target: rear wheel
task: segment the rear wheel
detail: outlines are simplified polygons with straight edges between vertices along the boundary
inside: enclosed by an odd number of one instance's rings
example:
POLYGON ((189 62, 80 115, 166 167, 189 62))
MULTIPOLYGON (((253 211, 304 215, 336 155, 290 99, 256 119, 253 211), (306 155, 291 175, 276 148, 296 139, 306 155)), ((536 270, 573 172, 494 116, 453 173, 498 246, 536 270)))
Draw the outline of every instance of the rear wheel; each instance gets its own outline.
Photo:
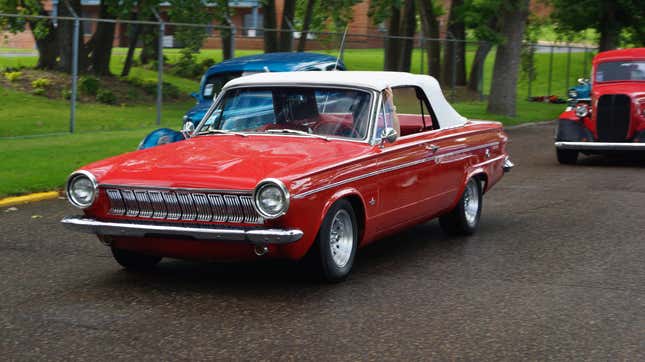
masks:
POLYGON ((322 279, 331 282, 339 282, 346 278, 350 272, 353 265, 357 247, 358 239, 358 225, 355 213, 350 203, 346 200, 338 200, 330 209, 324 219, 317 237, 315 245, 313 246, 311 262, 313 263, 317 273, 322 279))
POLYGON ((556 149, 557 158, 559 163, 561 164, 565 164, 569 165, 578 163, 577 162, 578 154, 578 150, 560 149, 556 149))
POLYGON ((458 203, 451 212, 439 218, 440 225, 445 232, 452 235, 470 235, 475 232, 479 224, 483 198, 480 184, 477 179, 471 178, 466 185, 464 192, 458 203))
POLYGON ((153 269, 159 262, 163 258, 159 257, 126 250, 113 247, 111 248, 114 259, 122 266, 127 269, 132 270, 136 270, 140 271, 153 269))

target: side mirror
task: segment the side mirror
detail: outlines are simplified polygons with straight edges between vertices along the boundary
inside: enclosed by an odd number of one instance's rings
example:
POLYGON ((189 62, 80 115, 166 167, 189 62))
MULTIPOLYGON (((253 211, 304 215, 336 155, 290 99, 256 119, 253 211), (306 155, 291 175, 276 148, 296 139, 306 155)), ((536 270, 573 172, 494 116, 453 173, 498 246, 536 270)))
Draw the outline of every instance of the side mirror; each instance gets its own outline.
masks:
POLYGON ((188 121, 186 122, 185 122, 182 128, 182 133, 183 133, 185 138, 190 138, 195 130, 195 126, 193 122, 189 121, 188 121))
POLYGON ((395 142, 398 137, 398 133, 395 129, 390 127, 386 127, 382 132, 381 135, 381 139, 391 143, 395 142))

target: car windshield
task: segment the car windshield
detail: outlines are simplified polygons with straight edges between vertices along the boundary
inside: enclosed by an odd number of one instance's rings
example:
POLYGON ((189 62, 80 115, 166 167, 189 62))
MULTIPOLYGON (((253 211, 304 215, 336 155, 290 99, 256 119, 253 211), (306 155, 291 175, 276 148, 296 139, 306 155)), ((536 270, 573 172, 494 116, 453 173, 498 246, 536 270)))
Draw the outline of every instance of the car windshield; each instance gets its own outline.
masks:
POLYGON ((638 61, 626 61, 606 62, 598 64, 595 77, 597 82, 628 81, 645 81, 645 61, 640 60, 638 61))
POLYGON ((216 94, 219 93, 225 84, 229 81, 237 78, 243 75, 243 72, 228 72, 226 73, 220 73, 212 75, 206 79, 202 93, 202 97, 210 99, 216 94))
POLYGON ((364 139, 367 134, 372 95, 366 91, 351 89, 300 87, 253 87, 228 90, 197 131, 198 134, 217 133, 280 133, 319 137, 340 137, 356 139, 364 139))

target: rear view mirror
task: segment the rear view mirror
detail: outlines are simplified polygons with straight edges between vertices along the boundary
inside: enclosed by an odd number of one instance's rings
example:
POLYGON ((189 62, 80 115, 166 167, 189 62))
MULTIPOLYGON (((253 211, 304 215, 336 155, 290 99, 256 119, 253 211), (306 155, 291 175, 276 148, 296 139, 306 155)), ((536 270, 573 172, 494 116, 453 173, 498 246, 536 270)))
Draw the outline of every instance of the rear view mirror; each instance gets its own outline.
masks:
POLYGON ((195 130, 195 126, 193 122, 189 121, 185 122, 182 128, 182 132, 186 138, 190 138, 195 130))

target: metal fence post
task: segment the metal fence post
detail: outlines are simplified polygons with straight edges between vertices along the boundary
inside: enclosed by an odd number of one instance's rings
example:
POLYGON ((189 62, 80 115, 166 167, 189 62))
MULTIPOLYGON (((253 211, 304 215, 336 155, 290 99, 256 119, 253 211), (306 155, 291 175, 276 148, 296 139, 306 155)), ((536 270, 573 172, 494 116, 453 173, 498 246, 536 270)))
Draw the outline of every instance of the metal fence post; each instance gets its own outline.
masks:
POLYGON ((424 42, 424 38, 420 38, 420 74, 425 74, 424 69, 424 55, 425 51, 424 42))
POLYGON ((157 111, 156 124, 159 125, 161 124, 162 111, 162 107, 163 77, 163 51, 165 28, 165 24, 155 9, 152 9, 153 14, 157 19, 159 23, 158 50, 158 79, 157 88, 156 111, 157 111))
POLYGON ((529 100, 532 96, 532 82, 534 74, 534 48, 533 44, 529 44, 528 46, 530 47, 529 52, 528 50, 530 56, 529 59, 530 64, 529 64, 528 85, 528 98, 529 100))
POLYGON ((457 63, 456 65, 457 57, 457 46, 456 41, 453 37, 450 41, 451 41, 452 60, 451 69, 451 93, 452 101, 454 102, 456 98, 456 77, 457 63))
POLYGON ((568 92, 570 81, 570 74, 571 54, 571 47, 569 44, 567 51, 567 63, 566 67, 565 86, 566 86, 565 93, 568 97, 568 92))
POLYGON ((554 48, 552 45, 550 48, 549 71, 548 72, 547 96, 551 96, 552 84, 553 62, 554 54, 554 48))
POLYGON ((78 70, 79 50, 79 42, 80 22, 75 15, 74 25, 73 38, 73 50, 72 73, 72 88, 70 112, 70 133, 75 133, 75 118, 77 91, 78 70))
POLYGON ((72 92, 70 102, 70 124, 69 128, 71 133, 75 133, 76 111, 77 83, 78 77, 79 44, 80 28, 80 21, 78 16, 67 0, 64 2, 67 9, 74 18, 74 22, 72 46, 72 92))

